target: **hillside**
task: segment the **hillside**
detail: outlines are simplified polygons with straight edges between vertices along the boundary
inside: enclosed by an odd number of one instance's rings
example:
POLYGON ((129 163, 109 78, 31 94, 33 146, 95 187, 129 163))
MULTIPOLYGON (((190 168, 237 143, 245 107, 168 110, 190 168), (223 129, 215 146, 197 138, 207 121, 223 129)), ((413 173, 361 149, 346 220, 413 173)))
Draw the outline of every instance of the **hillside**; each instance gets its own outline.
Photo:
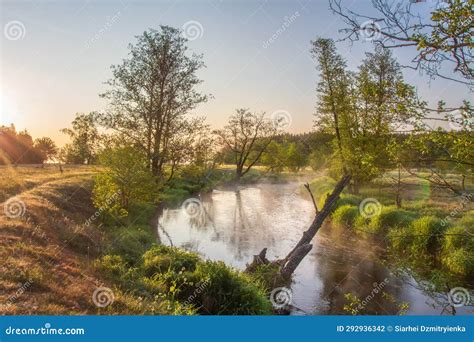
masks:
MULTIPOLYGON (((93 269, 93 260, 99 256, 103 247, 105 233, 89 222, 96 212, 91 201, 91 193, 93 170, 86 168, 66 169, 62 175, 57 169, 25 168, 6 168, 1 180, 2 210, 0 217, 0 258, 2 262, 0 266, 0 302, 5 304, 0 307, 0 314, 98 314, 101 309, 92 302, 92 294, 99 286, 113 286, 104 282, 93 269)), ((122 296, 115 291, 114 313, 137 313, 137 309, 132 308, 126 303, 121 306, 122 296)))

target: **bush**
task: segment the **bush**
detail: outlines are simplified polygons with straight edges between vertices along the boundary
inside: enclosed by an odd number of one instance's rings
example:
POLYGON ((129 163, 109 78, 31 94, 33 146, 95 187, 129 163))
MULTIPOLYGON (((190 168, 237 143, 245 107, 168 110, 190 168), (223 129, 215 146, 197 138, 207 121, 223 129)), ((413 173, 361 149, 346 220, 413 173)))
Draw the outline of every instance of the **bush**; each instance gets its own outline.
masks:
MULTIPOLYGON (((349 194, 341 194, 339 199, 336 202, 333 208, 333 212, 338 208, 342 206, 347 205, 358 206, 362 199, 358 196, 349 194)), ((324 195, 320 197, 318 205, 318 208, 322 209, 328 196, 332 193, 333 190, 328 190, 324 195)))
POLYGON ((125 145, 105 149, 99 158, 100 164, 107 167, 96 176, 93 192, 93 200, 94 204, 101 212, 110 214, 114 216, 127 216, 130 207, 138 203, 153 201, 156 196, 153 189, 156 189, 156 183, 147 166, 147 160, 143 151, 132 146, 125 145))
POLYGON ((258 283, 262 285, 268 293, 274 288, 287 285, 287 280, 282 278, 280 275, 280 266, 274 263, 270 263, 264 264, 259 265, 254 269, 252 270, 251 275, 256 281, 258 283))
POLYGON ((406 227, 410 225, 412 221, 416 218, 416 214, 412 212, 394 207, 383 207, 380 214, 371 218, 367 226, 368 230, 374 233, 387 233, 391 229, 399 227, 406 227))
POLYGON ((413 253, 426 252, 433 254, 435 254, 440 250, 443 239, 443 234, 445 230, 445 227, 443 227, 442 223, 438 218, 431 216, 426 216, 413 221, 411 227, 412 227, 411 231, 413 235, 413 238, 411 246, 413 253))
POLYGON ((249 275, 238 272, 228 267, 222 262, 207 261, 198 265, 195 274, 202 281, 207 282, 202 295, 202 302, 197 305, 203 308, 203 313, 227 315, 231 314, 240 315, 260 315, 269 314, 273 311, 271 304, 267 298, 265 289, 255 282, 249 275))
POLYGON ((187 271, 194 272, 197 263, 201 260, 198 255, 177 248, 160 245, 161 246, 156 246, 147 251, 143 256, 143 268, 147 276, 151 276, 157 273, 164 273, 168 271, 178 272, 183 271, 187 271))
POLYGON ((335 223, 339 224, 352 226, 356 219, 359 213, 359 208, 355 206, 348 204, 344 205, 337 208, 332 215, 332 217, 335 223))
POLYGON ((460 225, 456 225, 447 229, 445 234, 443 248, 446 252, 461 248, 465 248, 474 252, 474 225, 468 227, 460 225))
MULTIPOLYGON (((453 272, 465 276, 474 275, 474 225, 467 227, 459 225, 447 229, 444 237, 443 246, 443 250, 441 260, 443 265, 453 272)), ((466 222, 461 220, 461 224, 466 222)))
POLYGON ((470 277, 474 276, 474 254, 472 250, 469 250, 462 248, 458 249, 452 250, 446 252, 441 258, 443 265, 453 272, 463 276, 470 277))
POLYGON ((202 314, 231 314, 258 315, 271 313, 271 305, 267 298, 264 287, 248 275, 234 270, 226 266, 223 262, 203 261, 194 253, 186 252, 176 248, 163 246, 158 246, 146 253, 143 259, 143 269, 147 277, 143 280, 151 291, 159 291, 166 289, 166 297, 173 301, 180 301, 183 305, 194 307, 202 314))
POLYGON ((408 251, 413 241, 413 237, 412 226, 405 227, 395 228, 389 231, 388 235, 388 239, 392 247, 398 252, 404 252, 408 251))

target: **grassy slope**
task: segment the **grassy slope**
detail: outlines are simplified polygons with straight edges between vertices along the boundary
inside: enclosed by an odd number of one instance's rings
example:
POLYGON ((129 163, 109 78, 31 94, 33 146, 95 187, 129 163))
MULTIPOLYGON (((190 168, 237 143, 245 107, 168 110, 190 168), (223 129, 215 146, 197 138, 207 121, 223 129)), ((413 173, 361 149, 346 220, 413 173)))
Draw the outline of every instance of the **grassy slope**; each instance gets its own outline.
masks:
MULTIPOLYGON (((113 286, 103 281, 94 269, 91 262, 100 255, 105 238, 103 233, 96 227, 84 223, 96 213, 90 198, 93 170, 86 168, 68 169, 62 174, 56 169, 15 168, 8 171, 8 176, 1 179, 3 199, 8 196, 13 196, 24 203, 25 208, 24 215, 18 218, 10 218, 5 215, 3 202, 1 206, 0 225, 0 297, 0 314, 94 314, 101 311, 92 303, 92 293, 99 286, 113 286)), ((129 299, 119 293, 116 297, 115 313, 137 313, 138 308, 129 307, 129 299), (120 305, 120 301, 126 301, 125 305, 120 305)))
MULTIPOLYGON (((197 272, 187 274, 196 278, 196 284, 205 281, 206 287, 200 294, 221 300, 211 305, 202 298, 186 306, 188 292, 194 293, 196 285, 180 278, 182 272, 163 271, 144 274, 142 269, 148 260, 141 257, 155 242, 154 232, 149 229, 149 220, 155 211, 154 206, 145 204, 134 209, 127 219, 111 219, 104 225, 98 226, 100 220, 91 220, 97 212, 91 200, 94 170, 86 168, 68 169, 63 174, 53 169, 9 169, 8 182, 2 177, 1 188, 5 200, 13 199, 24 204, 24 214, 17 218, 7 217, 3 211, 4 203, 0 203, 0 257, 3 261, 0 265, 0 314, 18 315, 23 314, 194 314, 196 309, 194 304, 202 307, 206 304, 209 312, 222 313, 270 313, 270 304, 261 287, 255 285, 254 280, 227 267, 223 264, 201 261, 196 264, 197 272), (112 305, 102 308, 96 307, 92 300, 93 293, 100 285, 112 289, 115 299, 112 305), (242 303, 244 297, 247 303, 241 311, 233 310, 242 303), (222 291, 230 291, 235 295, 219 297, 222 291), (180 292, 172 291, 176 286, 175 282, 179 283, 180 292), (229 312, 221 310, 222 306, 232 308, 229 312)), ((165 249, 161 258, 153 258, 154 263, 164 262, 179 263, 181 259, 175 257, 174 250, 165 249)))

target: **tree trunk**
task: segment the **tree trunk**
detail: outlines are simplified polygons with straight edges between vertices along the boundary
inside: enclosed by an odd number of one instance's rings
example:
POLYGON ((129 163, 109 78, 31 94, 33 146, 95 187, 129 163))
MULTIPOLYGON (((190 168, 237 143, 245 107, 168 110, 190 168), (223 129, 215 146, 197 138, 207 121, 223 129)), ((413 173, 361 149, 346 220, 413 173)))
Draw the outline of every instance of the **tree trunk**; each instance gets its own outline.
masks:
MULTIPOLYGON (((319 230, 327 217, 328 217, 332 210, 341 193, 351 180, 351 175, 344 175, 336 185, 333 191, 326 199, 323 208, 318 213, 308 229, 303 234, 303 235, 297 244, 283 260, 277 260, 272 262, 279 265, 280 265, 280 275, 285 278, 289 279, 295 270, 307 254, 311 251, 312 247, 311 241, 319 230)), ((253 271, 258 264, 268 264, 269 262, 266 258, 266 247, 259 255, 255 256, 253 262, 247 268, 248 273, 253 271)))

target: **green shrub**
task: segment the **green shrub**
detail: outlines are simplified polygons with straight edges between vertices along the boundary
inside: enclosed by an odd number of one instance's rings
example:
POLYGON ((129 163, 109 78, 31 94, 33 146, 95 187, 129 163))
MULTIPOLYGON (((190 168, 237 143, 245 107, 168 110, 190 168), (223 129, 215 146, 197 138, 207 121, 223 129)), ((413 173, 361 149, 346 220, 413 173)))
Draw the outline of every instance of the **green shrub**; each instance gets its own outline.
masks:
POLYGON ((413 236, 413 238, 411 246, 413 253, 426 252, 432 254, 436 254, 440 250, 443 239, 443 234, 446 229, 438 218, 431 216, 426 216, 416 220, 412 222, 411 229, 413 236))
MULTIPOLYGON (((442 257, 441 258, 443 265, 453 272, 465 276, 474 275, 474 224, 468 227, 459 225, 447 229, 444 237, 442 257)), ((467 220, 463 221, 460 224, 465 224, 467 220)))
POLYGON ((445 234, 443 248, 447 252, 461 248, 465 248, 474 252, 474 225, 469 227, 457 225, 447 229, 445 234))
POLYGON ((415 219, 417 215, 415 213, 405 210, 389 206, 391 207, 383 207, 379 215, 374 216, 370 218, 370 221, 367 227, 370 232, 377 233, 387 233, 391 229, 399 227, 404 227, 409 226, 411 222, 415 219))
POLYGON ((118 279, 122 277, 126 274, 127 270, 127 266, 125 262, 121 256, 115 255, 106 255, 99 259, 97 259, 94 264, 97 270, 105 277, 109 279, 118 279))
MULTIPOLYGON (((338 208, 342 206, 347 205, 358 206, 362 199, 358 196, 350 194, 341 194, 339 199, 336 202, 333 208, 333 212, 338 208)), ((324 195, 320 197, 318 204, 318 208, 322 209, 325 203, 326 199, 332 192, 332 190, 330 190, 323 194, 324 195)))
POLYGON ((115 283, 121 286, 126 289, 133 289, 138 290, 142 288, 138 282, 140 277, 136 268, 130 268, 121 256, 115 255, 106 255, 101 258, 95 261, 94 264, 95 269, 106 279, 115 283))
POLYGON ((354 205, 346 204, 348 205, 344 205, 337 208, 332 215, 332 217, 335 223, 339 224, 352 226, 352 225, 356 219, 359 213, 359 208, 356 206, 352 206, 354 205))
POLYGON ((267 298, 265 289, 257 283, 248 275, 234 270, 228 267, 222 262, 207 261, 198 265, 195 274, 197 278, 203 280, 205 284, 201 302, 197 305, 203 308, 203 313, 227 315, 231 314, 242 315, 259 315, 270 314, 272 310, 271 304, 267 298))
POLYGON ((463 276, 470 277, 474 276, 474 255, 473 250, 469 250, 462 248, 458 248, 460 249, 450 250, 443 254, 441 260, 444 266, 448 268, 450 271, 463 276))
POLYGON ((390 246, 397 252, 406 252, 410 253, 411 245, 413 241, 413 230, 411 225, 392 229, 388 232, 388 241, 390 242, 390 246))
POLYGON ((353 224, 353 228, 354 227, 361 230, 366 230, 370 222, 370 218, 368 218, 362 215, 358 215, 355 219, 353 224))
POLYGON ((104 214, 108 213, 112 216, 126 217, 131 207, 138 203, 153 201, 156 195, 156 183, 152 175, 147 166, 147 159, 145 154, 142 150, 130 145, 120 145, 118 144, 114 147, 107 147, 101 154, 99 158, 99 163, 105 167, 95 177, 95 181, 93 191, 93 201, 95 206, 104 214))
POLYGON ((259 265, 251 272, 251 277, 255 279, 257 283, 262 284, 262 285, 268 293, 274 288, 282 286, 287 285, 285 279, 281 278, 280 273, 280 266, 276 264, 272 263, 265 264, 259 265))
POLYGON ((203 261, 195 254, 171 247, 158 246, 145 253, 142 268, 145 274, 144 282, 149 291, 164 292, 166 297, 173 301, 178 301, 184 305, 196 308, 200 314, 232 314, 255 315, 271 313, 271 304, 267 298, 264 286, 249 275, 234 270, 226 266, 223 262, 203 261))
POLYGON ((157 273, 163 273, 169 271, 178 272, 186 270, 191 272, 195 270, 197 264, 200 260, 199 256, 193 253, 177 248, 160 245, 161 246, 155 246, 146 252, 143 256, 143 268, 147 276, 151 276, 157 273))

